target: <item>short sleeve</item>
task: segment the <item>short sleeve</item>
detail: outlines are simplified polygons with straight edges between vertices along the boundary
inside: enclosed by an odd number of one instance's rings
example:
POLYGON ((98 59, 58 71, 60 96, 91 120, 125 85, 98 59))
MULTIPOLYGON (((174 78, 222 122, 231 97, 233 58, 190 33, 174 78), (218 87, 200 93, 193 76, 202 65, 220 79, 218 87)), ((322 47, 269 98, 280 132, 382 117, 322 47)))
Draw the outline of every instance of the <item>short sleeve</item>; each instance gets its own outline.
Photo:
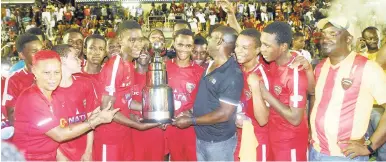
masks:
POLYGON ((363 76, 367 81, 365 82, 369 84, 366 86, 370 88, 369 90, 374 99, 376 100, 379 105, 385 104, 386 102, 386 76, 381 67, 376 63, 372 61, 367 61, 364 71, 364 76, 363 76))
POLYGON ((116 91, 117 87, 123 83, 121 83, 122 81, 123 69, 120 58, 119 56, 114 56, 116 57, 111 58, 104 66, 101 71, 99 78, 101 85, 101 89, 102 95, 105 95, 114 96, 116 91))
POLYGON ((240 73, 235 73, 235 74, 230 76, 230 77, 225 78, 223 82, 220 86, 219 95, 219 99, 220 101, 234 106, 238 106, 239 104, 240 99, 242 90, 244 85, 242 73, 241 75, 241 71, 240 73))
POLYGON ((4 84, 4 91, 2 97, 2 106, 9 107, 15 107, 16 101, 18 97, 20 94, 20 92, 17 87, 14 80, 10 77, 7 77, 4 84))
POLYGON ((293 75, 292 79, 289 82, 287 86, 290 91, 290 106, 289 104, 290 107, 301 108, 306 108, 307 98, 307 94, 308 82, 307 77, 305 73, 305 71, 298 71, 297 67, 292 70, 293 75))

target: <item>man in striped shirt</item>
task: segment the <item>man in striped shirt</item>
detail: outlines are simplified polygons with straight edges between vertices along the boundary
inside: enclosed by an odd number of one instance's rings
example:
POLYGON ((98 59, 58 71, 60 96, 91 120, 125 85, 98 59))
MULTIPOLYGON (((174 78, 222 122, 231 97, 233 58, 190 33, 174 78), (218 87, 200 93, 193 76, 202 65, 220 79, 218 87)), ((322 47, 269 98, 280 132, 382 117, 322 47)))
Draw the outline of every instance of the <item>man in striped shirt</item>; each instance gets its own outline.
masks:
POLYGON ((319 64, 315 70, 316 85, 315 90, 315 100, 313 109, 310 117, 311 131, 312 136, 309 160, 322 161, 330 160, 339 161, 349 160, 368 161, 368 155, 385 143, 386 139, 386 115, 383 115, 375 132, 371 137, 366 137, 365 134, 369 124, 370 116, 374 98, 382 107, 386 107, 386 78, 380 66, 355 52, 350 49, 353 38, 353 29, 348 20, 342 17, 336 17, 319 20, 318 24, 318 28, 322 29, 322 40, 321 38, 322 52, 329 56, 319 64))

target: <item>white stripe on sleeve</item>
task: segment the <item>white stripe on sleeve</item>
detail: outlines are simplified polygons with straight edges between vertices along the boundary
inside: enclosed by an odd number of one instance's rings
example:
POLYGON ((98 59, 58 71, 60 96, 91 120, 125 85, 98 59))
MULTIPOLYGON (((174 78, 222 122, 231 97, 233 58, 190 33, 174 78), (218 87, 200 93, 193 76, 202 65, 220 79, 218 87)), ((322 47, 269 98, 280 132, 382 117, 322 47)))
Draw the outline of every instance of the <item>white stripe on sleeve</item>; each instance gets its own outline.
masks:
POLYGON ((291 162, 296 162, 296 149, 291 149, 291 162))
POLYGON ((294 86, 293 90, 294 92, 293 100, 294 104, 293 102, 294 107, 298 107, 298 104, 300 100, 299 97, 300 97, 299 94, 298 85, 299 87, 299 76, 298 67, 296 67, 293 69, 294 75, 294 82, 293 80, 294 86))
POLYGON ((5 106, 7 100, 9 100, 9 97, 10 99, 8 92, 7 94, 8 88, 8 86, 10 77, 11 76, 7 77, 5 81, 5 85, 2 99, 2 106, 5 106))
POLYGON ((107 87, 110 87, 106 90, 108 91, 110 96, 113 96, 115 91, 115 82, 118 69, 120 58, 120 56, 117 56, 114 62, 111 79, 110 81, 111 81, 109 86, 107 87))

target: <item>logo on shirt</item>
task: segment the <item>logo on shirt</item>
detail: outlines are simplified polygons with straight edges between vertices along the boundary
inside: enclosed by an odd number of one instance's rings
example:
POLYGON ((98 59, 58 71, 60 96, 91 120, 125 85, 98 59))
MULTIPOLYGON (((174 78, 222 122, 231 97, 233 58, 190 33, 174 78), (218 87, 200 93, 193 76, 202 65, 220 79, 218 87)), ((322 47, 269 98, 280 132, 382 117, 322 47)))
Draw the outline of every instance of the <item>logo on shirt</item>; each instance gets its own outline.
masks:
POLYGON ((196 85, 192 83, 187 82, 186 85, 186 89, 189 93, 193 93, 192 92, 194 89, 196 85))
POLYGON ((68 125, 73 124, 85 121, 87 119, 87 115, 84 113, 80 113, 82 114, 77 113, 77 115, 70 117, 66 118, 68 119, 64 118, 61 118, 60 121, 60 127, 64 128, 65 127, 70 126, 68 125))
POLYGON ((274 91, 276 95, 280 95, 282 91, 282 87, 278 86, 274 86, 274 91))
POLYGON ((209 76, 208 80, 213 84, 217 83, 216 82, 216 79, 211 76, 209 76))
POLYGON ((349 78, 342 78, 341 84, 343 89, 345 90, 349 89, 352 85, 353 84, 353 80, 349 78))

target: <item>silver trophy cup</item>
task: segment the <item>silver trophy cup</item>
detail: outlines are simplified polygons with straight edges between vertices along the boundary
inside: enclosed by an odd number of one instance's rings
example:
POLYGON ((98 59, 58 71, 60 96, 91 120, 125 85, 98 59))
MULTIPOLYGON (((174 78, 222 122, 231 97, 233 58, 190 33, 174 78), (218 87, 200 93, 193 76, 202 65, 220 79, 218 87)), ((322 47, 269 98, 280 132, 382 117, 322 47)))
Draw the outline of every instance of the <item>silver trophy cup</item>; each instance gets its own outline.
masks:
POLYGON ((162 44, 160 43, 153 43, 153 48, 155 52, 154 57, 149 65, 147 74, 146 85, 142 92, 143 96, 142 101, 142 106, 143 122, 148 123, 168 123, 172 122, 172 118, 174 117, 174 107, 173 90, 167 84, 167 76, 166 67, 162 57, 160 55, 162 44))

